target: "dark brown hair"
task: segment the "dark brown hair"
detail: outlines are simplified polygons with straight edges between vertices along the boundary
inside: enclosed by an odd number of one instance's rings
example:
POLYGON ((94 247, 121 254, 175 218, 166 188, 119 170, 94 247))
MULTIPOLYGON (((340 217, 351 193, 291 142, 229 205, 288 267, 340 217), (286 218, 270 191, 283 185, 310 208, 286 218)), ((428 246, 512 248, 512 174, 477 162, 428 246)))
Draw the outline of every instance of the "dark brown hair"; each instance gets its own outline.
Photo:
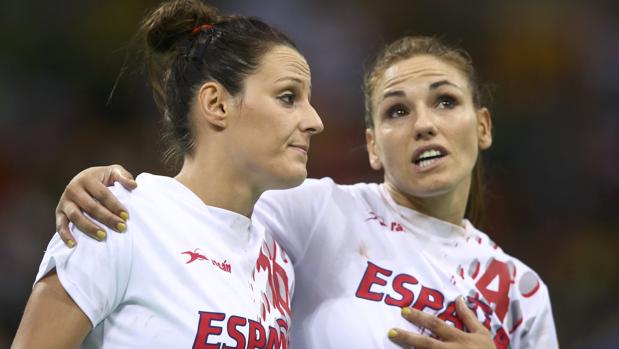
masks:
MULTIPOLYGON (((365 110, 365 122, 367 128, 373 128, 374 124, 372 116, 374 112, 372 102, 376 87, 386 70, 398 62, 420 55, 428 55, 436 57, 461 71, 467 80, 472 93, 473 104, 477 108, 481 108, 484 104, 482 93, 470 55, 464 50, 450 46, 438 39, 433 37, 406 36, 387 45, 379 54, 364 78, 365 110)), ((475 225, 481 224, 483 219, 484 203, 483 167, 480 153, 472 171, 471 185, 465 213, 465 217, 475 225)))
POLYGON ((297 50, 296 46, 285 34, 256 18, 232 15, 220 15, 216 9, 199 0, 168 0, 161 4, 147 15, 142 22, 141 31, 144 35, 146 66, 150 83, 157 106, 163 116, 163 138, 168 145, 163 159, 175 166, 181 165, 185 155, 191 155, 194 148, 194 137, 188 115, 190 105, 198 88, 206 81, 218 81, 233 97, 243 93, 245 79, 258 68, 264 55, 274 46, 284 45, 297 50))

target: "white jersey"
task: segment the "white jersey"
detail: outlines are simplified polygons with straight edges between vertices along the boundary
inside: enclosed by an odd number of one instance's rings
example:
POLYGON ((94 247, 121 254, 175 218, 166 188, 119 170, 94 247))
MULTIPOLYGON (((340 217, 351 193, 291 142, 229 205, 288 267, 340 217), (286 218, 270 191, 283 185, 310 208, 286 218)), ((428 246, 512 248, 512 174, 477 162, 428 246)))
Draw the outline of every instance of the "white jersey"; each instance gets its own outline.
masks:
POLYGON ((296 293, 293 299, 293 328, 291 332, 291 346, 296 349, 313 348, 399 348, 386 337, 388 329, 394 327, 425 333, 402 318, 400 312, 401 307, 413 307, 435 315, 452 325, 462 329, 464 324, 455 316, 455 299, 460 295, 464 296, 483 324, 490 329, 497 348, 558 348, 557 340, 547 288, 536 273, 520 261, 506 254, 483 233, 475 229, 468 221, 464 221, 464 228, 424 215, 395 203, 381 184, 338 185, 326 178, 321 180, 307 180, 302 186, 290 190, 266 192, 255 207, 254 217, 265 224, 293 260, 296 276, 296 293))
POLYGON ((83 344, 83 348, 128 348, 138 346, 148 348, 218 348, 227 346, 235 348, 287 348, 291 298, 294 282, 292 264, 286 255, 261 227, 239 214, 205 205, 194 193, 173 178, 142 174, 137 179, 139 186, 130 193, 117 184, 112 190, 132 214, 125 234, 108 232, 107 243, 100 243, 71 228, 79 244, 73 249, 66 248, 56 234, 50 243, 37 276, 38 281, 54 267, 64 288, 92 322, 93 328, 83 344))

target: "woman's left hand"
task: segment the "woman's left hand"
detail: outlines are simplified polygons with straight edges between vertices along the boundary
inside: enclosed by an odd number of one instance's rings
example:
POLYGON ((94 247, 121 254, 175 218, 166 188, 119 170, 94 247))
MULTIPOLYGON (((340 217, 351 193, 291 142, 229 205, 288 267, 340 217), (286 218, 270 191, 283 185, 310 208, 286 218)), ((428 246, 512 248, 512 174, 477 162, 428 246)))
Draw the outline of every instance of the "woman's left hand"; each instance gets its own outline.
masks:
POLYGON ((405 348, 413 347, 417 349, 454 349, 458 348, 477 349, 496 349, 490 333, 477 318, 473 311, 466 306, 462 297, 458 297, 456 301, 456 311, 458 316, 463 322, 470 332, 465 332, 449 325, 437 317, 412 308, 404 308, 402 312, 402 316, 412 323, 416 325, 430 330, 438 339, 433 338, 429 336, 414 333, 400 329, 393 329, 389 330, 388 335, 391 341, 405 348))

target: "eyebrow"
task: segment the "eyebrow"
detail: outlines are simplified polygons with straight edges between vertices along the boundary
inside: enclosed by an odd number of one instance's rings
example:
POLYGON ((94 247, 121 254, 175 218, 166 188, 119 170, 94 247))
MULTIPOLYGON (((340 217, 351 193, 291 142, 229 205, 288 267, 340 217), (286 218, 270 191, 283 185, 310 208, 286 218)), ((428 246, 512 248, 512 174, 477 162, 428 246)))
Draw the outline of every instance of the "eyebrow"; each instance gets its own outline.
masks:
POLYGON ((459 89, 461 89, 459 86, 447 80, 441 80, 430 84, 429 89, 431 90, 436 89, 444 85, 447 85, 455 87, 459 89))
MULTIPOLYGON (((447 80, 441 80, 430 84, 429 89, 433 90, 445 85, 456 87, 456 88, 461 89, 459 86, 447 80)), ((405 93, 401 90, 393 90, 395 91, 390 91, 384 94, 383 96, 383 100, 393 97, 404 97, 405 93)))
POLYGON ((383 100, 392 97, 404 97, 405 95, 405 93, 403 91, 399 90, 394 90, 396 91, 391 91, 384 94, 383 96, 383 100))
POLYGON ((276 80, 276 82, 282 81, 289 80, 303 84, 304 82, 300 78, 285 76, 287 77, 282 77, 276 80))
MULTIPOLYGON (((295 82, 303 86, 304 84, 305 86, 306 81, 296 77, 285 76, 285 77, 278 78, 275 82, 286 81, 290 81, 295 82)), ((311 81, 308 85, 309 93, 308 92, 308 97, 311 98, 311 94, 312 88, 311 81)))

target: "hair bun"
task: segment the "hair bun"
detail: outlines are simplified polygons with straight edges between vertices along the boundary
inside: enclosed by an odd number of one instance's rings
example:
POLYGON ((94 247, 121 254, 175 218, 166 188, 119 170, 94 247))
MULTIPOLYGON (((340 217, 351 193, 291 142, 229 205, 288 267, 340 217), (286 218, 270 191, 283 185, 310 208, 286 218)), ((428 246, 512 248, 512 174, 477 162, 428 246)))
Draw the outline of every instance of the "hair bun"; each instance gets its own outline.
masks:
POLYGON ((163 3, 155 10, 146 16, 142 24, 142 28, 146 37, 146 42, 148 49, 156 52, 163 53, 174 49, 176 43, 183 38, 187 37, 195 27, 204 24, 217 24, 219 17, 217 9, 199 0, 170 0, 163 3))

